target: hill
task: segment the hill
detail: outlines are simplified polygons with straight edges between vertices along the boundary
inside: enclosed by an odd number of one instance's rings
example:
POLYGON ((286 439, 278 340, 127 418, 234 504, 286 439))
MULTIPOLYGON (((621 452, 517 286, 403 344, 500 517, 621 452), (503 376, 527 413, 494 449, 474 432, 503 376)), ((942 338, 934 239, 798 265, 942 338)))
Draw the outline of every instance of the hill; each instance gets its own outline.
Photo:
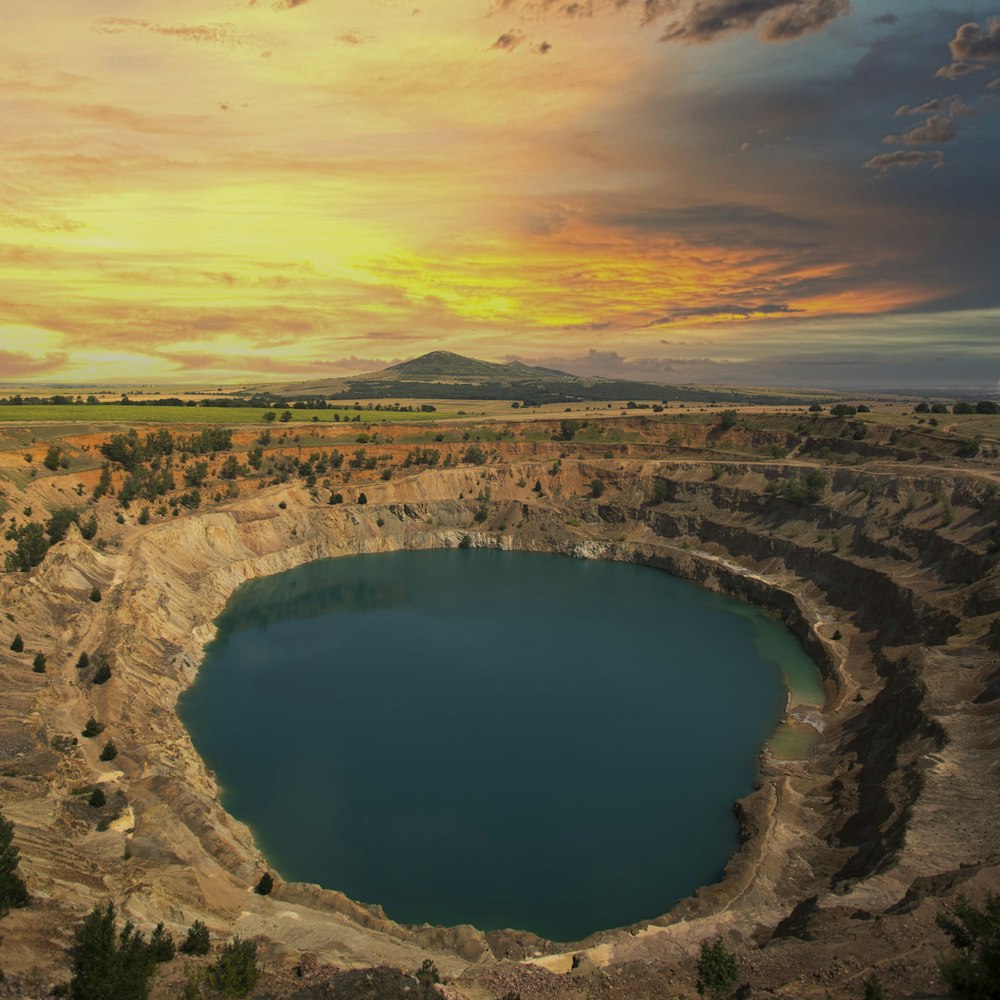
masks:
POLYGON ((738 404, 780 404, 800 401, 800 397, 792 398, 755 389, 711 389, 618 379, 576 376, 559 370, 532 366, 521 362, 497 363, 466 357, 449 351, 434 351, 378 371, 340 378, 259 386, 259 391, 290 399, 323 398, 333 400, 403 398, 497 400, 521 400, 527 405, 564 402, 633 400, 646 401, 724 402, 738 404))

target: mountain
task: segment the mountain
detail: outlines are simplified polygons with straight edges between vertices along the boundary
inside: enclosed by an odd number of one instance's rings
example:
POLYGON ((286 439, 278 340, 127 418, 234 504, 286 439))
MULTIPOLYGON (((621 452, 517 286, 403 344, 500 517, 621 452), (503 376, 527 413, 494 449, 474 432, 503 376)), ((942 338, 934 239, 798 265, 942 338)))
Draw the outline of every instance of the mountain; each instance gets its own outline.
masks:
POLYGON ((434 351, 378 371, 340 378, 271 385, 258 388, 273 395, 291 399, 321 397, 332 400, 349 400, 399 398, 494 400, 522 400, 526 405, 586 401, 672 401, 754 403, 776 403, 794 401, 755 390, 723 390, 616 379, 577 376, 558 370, 531 366, 519 361, 504 363, 489 362, 446 351, 434 351))

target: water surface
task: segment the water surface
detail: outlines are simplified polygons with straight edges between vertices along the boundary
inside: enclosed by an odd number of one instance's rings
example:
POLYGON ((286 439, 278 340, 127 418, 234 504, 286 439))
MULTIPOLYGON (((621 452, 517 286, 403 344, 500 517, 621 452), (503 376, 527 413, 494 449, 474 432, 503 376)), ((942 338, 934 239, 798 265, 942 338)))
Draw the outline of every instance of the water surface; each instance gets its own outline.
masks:
POLYGON ((227 810, 251 826, 263 851, 284 878, 318 883, 382 905, 396 921, 522 928, 562 941, 661 914, 699 886, 716 880, 739 843, 731 804, 752 790, 758 753, 783 713, 787 694, 781 671, 815 678, 815 668, 785 628, 746 607, 650 568, 490 550, 435 550, 325 560, 239 588, 221 618, 196 683, 181 701, 181 715, 205 761, 217 772, 227 810))

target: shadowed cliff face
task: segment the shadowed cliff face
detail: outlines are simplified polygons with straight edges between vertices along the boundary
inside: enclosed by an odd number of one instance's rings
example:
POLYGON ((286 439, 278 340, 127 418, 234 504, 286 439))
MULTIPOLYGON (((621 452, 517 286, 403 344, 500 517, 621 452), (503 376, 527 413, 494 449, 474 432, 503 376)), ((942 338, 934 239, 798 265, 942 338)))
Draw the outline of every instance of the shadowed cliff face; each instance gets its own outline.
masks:
MULTIPOLYGON (((191 681, 215 619, 240 583, 324 557, 467 543, 646 563, 771 609, 798 634, 827 677, 828 699, 818 751, 807 763, 763 759, 758 791, 739 805, 746 840, 722 880, 639 929, 600 932, 581 945, 599 965, 681 961, 704 939, 725 931, 733 941, 761 941, 805 900, 817 900, 799 914, 798 933, 758 954, 774 983, 791 982, 819 951, 816 939, 867 940, 852 912, 883 913, 903 899, 914 882, 994 858, 998 843, 992 812, 1000 787, 984 732, 995 676, 997 560, 986 551, 990 524, 1000 513, 986 483, 973 476, 914 477, 901 496, 898 473, 838 472, 817 504, 789 503, 768 486, 800 474, 796 467, 771 463, 676 463, 564 460, 559 470, 532 462, 433 471, 364 485, 368 504, 331 506, 305 489, 278 487, 221 508, 133 531, 120 550, 99 553, 72 531, 31 577, 4 577, 1 595, 29 649, 52 649, 48 674, 34 675, 6 651, 0 659, 5 695, 0 712, 3 810, 15 822, 31 892, 47 904, 9 917, 7 968, 63 961, 59 950, 79 913, 112 894, 144 925, 163 920, 178 931, 198 917, 218 931, 262 934, 294 953, 313 952, 330 961, 416 968, 429 952, 453 976, 472 963, 529 956, 556 972, 568 971, 572 956, 526 933, 395 926, 380 910, 316 887, 282 884, 267 899, 247 894, 265 866, 250 832, 220 809, 214 784, 173 711, 178 695, 191 681), (98 782, 110 793, 109 828, 98 833, 73 793, 98 782), (71 742, 90 714, 106 721, 120 753, 112 763, 97 760, 101 741, 71 742), (113 678, 101 686, 72 666, 83 649, 107 661, 113 678), (951 498, 947 525, 933 498, 944 488, 951 498), (776 949, 808 949, 781 966, 776 949), (590 494, 595 477, 607 484, 600 500, 590 494), (104 594, 100 605, 86 600, 94 585, 104 594)), ((275 603, 274 615, 295 614, 295 608, 275 603)))

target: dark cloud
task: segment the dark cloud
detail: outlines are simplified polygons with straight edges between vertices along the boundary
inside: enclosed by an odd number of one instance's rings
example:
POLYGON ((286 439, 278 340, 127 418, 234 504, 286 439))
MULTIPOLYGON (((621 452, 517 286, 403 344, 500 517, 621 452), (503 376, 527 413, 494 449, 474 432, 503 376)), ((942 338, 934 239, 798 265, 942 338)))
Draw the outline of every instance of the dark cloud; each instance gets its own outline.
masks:
POLYGON ((35 358, 27 354, 0 350, 0 370, 6 380, 23 377, 35 376, 47 374, 54 374, 67 365, 67 355, 62 353, 47 354, 42 358, 35 358))
POLYGON ((915 106, 905 104, 896 109, 895 117, 902 117, 910 115, 929 114, 936 112, 944 112, 949 118, 974 114, 973 109, 955 94, 943 99, 934 98, 915 106))
POLYGON ((665 29, 661 37, 663 41, 708 42, 730 32, 758 29, 761 39, 777 42, 790 40, 820 29, 833 20, 850 12, 850 0, 495 0, 492 10, 536 18, 550 17, 585 18, 604 11, 639 10, 642 25, 665 22, 665 29))
POLYGON ((702 318, 747 319, 771 317, 804 312, 783 303, 767 303, 752 305, 718 303, 692 309, 674 310, 648 323, 650 327, 664 325, 685 320, 702 318))
POLYGON ((944 153, 938 150, 924 151, 910 150, 893 152, 876 155, 864 163, 865 169, 872 169, 884 172, 896 168, 913 168, 926 164, 930 164, 934 168, 940 167, 944 161, 944 153))
POLYGON ((939 115, 935 115, 928 118, 924 124, 916 127, 910 131, 901 135, 888 135, 882 140, 886 144, 924 145, 931 144, 939 144, 951 141, 956 137, 957 133, 950 118, 939 115))
POLYGON ((501 50, 510 52, 516 49, 525 39, 525 35, 521 32, 515 30, 511 30, 501 34, 490 47, 491 50, 501 50))
POLYGON ((948 45, 952 62, 937 71, 936 76, 949 79, 956 79, 987 68, 987 64, 1000 62, 1000 17, 992 17, 989 21, 985 30, 977 22, 968 22, 961 25, 948 45))
POLYGON ((761 39, 778 42, 791 40, 823 27, 831 21, 850 12, 850 0, 702 0, 693 5, 686 13, 670 22, 661 37, 664 41, 707 42, 729 32, 750 30, 758 28, 761 39))
POLYGON ((990 18, 986 31, 973 21, 959 26, 954 39, 948 44, 954 62, 973 61, 1000 62, 1000 17, 990 18))

